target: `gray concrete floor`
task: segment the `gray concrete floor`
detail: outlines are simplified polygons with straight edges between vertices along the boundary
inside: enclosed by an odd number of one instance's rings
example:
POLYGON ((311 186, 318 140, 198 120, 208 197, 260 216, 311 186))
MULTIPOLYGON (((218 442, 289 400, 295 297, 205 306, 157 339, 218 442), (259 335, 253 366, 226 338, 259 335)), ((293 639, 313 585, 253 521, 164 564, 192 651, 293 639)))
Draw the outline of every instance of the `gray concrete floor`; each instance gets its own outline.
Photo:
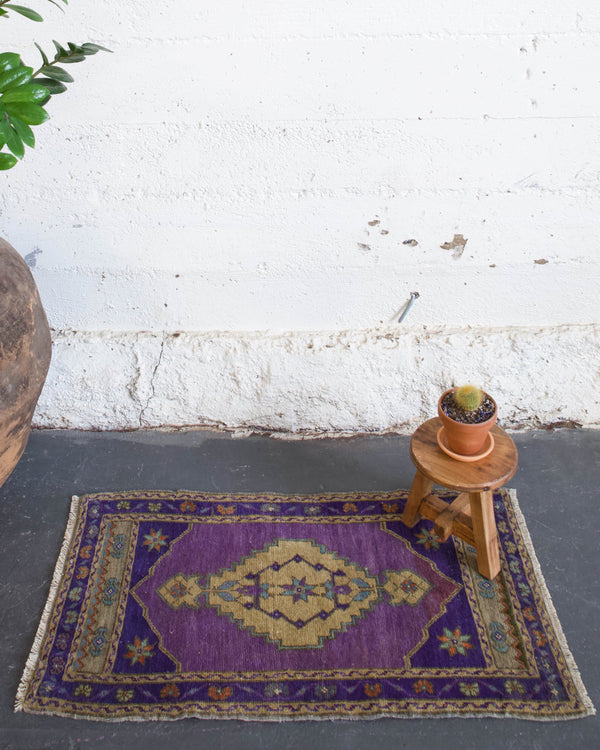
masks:
MULTIPOLYGON (((0 493, 0 659, 4 678, 0 688, 0 749, 34 750, 41 748, 123 748, 127 750, 163 750, 167 742, 172 748, 284 748, 290 750, 305 748, 353 748, 492 749, 600 748, 600 720, 597 716, 566 722, 535 722, 507 719, 459 719, 293 722, 276 724, 197 720, 117 724, 12 713, 14 696, 37 627, 64 532, 71 495, 94 491, 161 488, 233 492, 281 491, 286 492, 385 490, 410 486, 413 472, 408 455, 408 437, 380 436, 289 442, 258 436, 239 438, 213 432, 166 433, 138 432, 125 434, 46 431, 33 433, 23 459, 0 493)), ((520 452, 519 470, 509 485, 516 489, 543 571, 571 649, 593 702, 600 706, 599 543, 600 431, 565 430, 554 432, 532 432, 513 435, 520 452)))

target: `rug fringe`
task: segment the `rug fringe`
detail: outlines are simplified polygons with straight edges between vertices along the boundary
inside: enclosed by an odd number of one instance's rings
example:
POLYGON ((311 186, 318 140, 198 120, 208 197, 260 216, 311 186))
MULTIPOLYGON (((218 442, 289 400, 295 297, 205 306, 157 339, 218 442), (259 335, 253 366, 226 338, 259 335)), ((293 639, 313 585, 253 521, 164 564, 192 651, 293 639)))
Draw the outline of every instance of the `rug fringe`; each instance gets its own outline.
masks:
POLYGON ((579 693, 583 704, 587 712, 577 717, 591 716, 596 714, 596 709, 591 700, 583 683, 578 667, 570 650, 563 630, 542 572, 525 519, 518 502, 516 490, 508 488, 507 492, 510 498, 520 533, 531 560, 532 566, 546 606, 549 618, 555 631, 556 637, 563 653, 574 684, 579 693))
POLYGON ((37 664, 49 621, 59 589, 64 570, 69 558, 70 545, 75 531, 81 506, 82 497, 74 495, 71 500, 69 515, 66 529, 50 587, 49 593, 27 662, 16 694, 14 712, 20 712, 24 710, 24 703, 27 691, 35 674, 37 664))
POLYGON ((509 711, 463 712, 451 711, 435 713, 419 712, 394 713, 386 712, 353 716, 332 714, 318 716, 308 715, 282 716, 250 716, 242 714, 218 715, 198 713, 188 713, 176 716, 160 715, 138 716, 99 717, 79 714, 75 712, 64 711, 32 710, 28 708, 26 712, 32 715, 45 716, 57 716, 61 718, 116 724, 150 722, 172 722, 186 720, 235 721, 250 723, 280 724, 286 722, 328 722, 342 724, 361 721, 390 720, 404 720, 483 719, 513 719, 541 723, 578 720, 594 714, 595 710, 589 714, 546 716, 525 715, 509 711))

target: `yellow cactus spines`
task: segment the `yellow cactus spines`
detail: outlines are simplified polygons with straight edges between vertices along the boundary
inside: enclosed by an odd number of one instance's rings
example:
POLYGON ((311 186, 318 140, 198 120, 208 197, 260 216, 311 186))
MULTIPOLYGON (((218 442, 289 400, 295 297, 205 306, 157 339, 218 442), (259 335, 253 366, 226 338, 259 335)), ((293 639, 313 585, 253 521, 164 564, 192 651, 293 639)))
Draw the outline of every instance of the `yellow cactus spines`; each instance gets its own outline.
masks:
POLYGON ((480 389, 475 386, 469 384, 460 387, 455 390, 453 395, 453 399, 457 407, 462 410, 468 412, 473 411, 481 405, 486 395, 480 389))

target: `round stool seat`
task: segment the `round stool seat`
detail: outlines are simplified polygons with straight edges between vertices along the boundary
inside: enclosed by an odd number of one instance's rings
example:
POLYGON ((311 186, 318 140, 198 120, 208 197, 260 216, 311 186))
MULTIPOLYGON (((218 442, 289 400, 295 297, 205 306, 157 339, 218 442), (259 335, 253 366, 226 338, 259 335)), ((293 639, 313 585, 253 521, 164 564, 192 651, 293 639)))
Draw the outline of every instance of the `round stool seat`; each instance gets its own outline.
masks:
POLYGON ((494 449, 487 457, 475 462, 461 462, 446 455, 438 445, 437 435, 442 425, 440 418, 432 418, 416 429, 411 441, 410 452, 412 461, 419 470, 435 483, 446 488, 463 492, 499 488, 514 476, 518 465, 518 454, 515 444, 507 433, 496 425, 491 430, 494 440, 494 449))

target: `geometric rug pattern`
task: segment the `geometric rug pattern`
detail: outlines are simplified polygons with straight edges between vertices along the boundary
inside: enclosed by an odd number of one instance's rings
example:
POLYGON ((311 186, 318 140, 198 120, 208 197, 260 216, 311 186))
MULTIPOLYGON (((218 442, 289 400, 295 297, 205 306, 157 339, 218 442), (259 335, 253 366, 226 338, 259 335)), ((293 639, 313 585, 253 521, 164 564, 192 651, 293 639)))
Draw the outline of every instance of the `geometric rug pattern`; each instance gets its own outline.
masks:
POLYGON ((17 711, 109 720, 169 719, 186 717, 267 720, 433 716, 505 716, 550 720, 582 717, 594 712, 567 647, 539 569, 514 493, 504 490, 493 493, 500 544, 501 572, 493 582, 478 574, 473 547, 453 537, 443 544, 425 519, 410 530, 399 520, 408 492, 334 493, 307 496, 266 494, 216 495, 196 492, 138 491, 87 495, 74 498, 64 541, 40 627, 17 695, 17 711))

